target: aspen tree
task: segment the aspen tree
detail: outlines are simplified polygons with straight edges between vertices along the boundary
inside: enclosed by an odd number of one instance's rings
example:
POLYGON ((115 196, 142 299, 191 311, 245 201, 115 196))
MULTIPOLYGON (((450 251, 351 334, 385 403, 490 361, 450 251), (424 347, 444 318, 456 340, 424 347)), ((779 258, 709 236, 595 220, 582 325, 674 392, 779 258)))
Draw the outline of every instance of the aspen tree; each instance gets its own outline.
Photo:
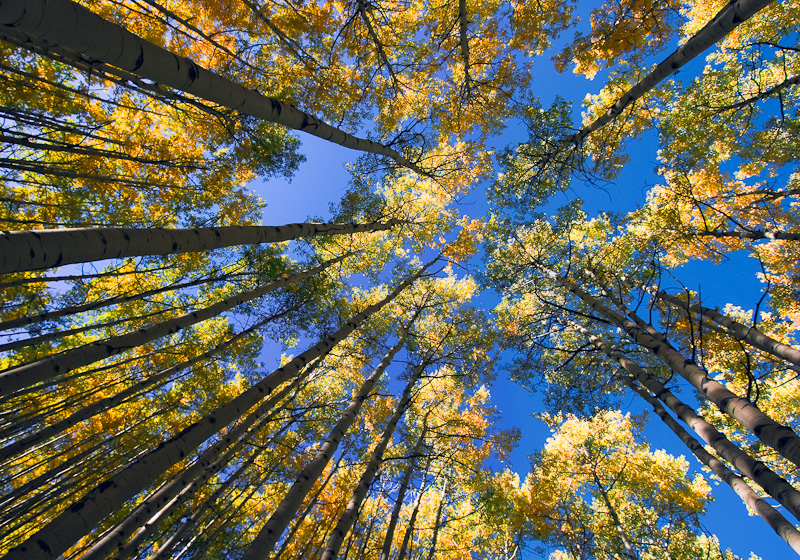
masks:
MULTIPOLYGON (((371 452, 369 461, 360 478, 351 498, 326 544, 321 560, 334 560, 338 557, 341 546, 347 534, 351 529, 357 515, 383 460, 383 455, 388 446, 399 421, 406 410, 412 399, 412 392, 417 381, 429 365, 432 356, 428 355, 413 370, 392 415, 389 420, 380 439, 371 452)), ((266 558, 266 556, 253 556, 252 558, 266 558)), ((251 560, 246 555, 246 560, 251 560)))
POLYGON ((401 222, 390 219, 387 223, 361 224, 335 224, 307 223, 289 224, 282 226, 224 226, 216 228, 176 229, 146 228, 85 228, 7 232, 0 233, 0 273, 5 273, 40 269, 77 263, 145 255, 164 255, 191 252, 200 252, 234 246, 281 242, 307 237, 388 230, 401 222))
POLYGON ((6 559, 56 558, 107 516, 154 481, 160 473, 181 460, 200 446, 205 441, 240 417, 248 410, 272 392, 275 387, 294 376, 310 361, 325 355, 338 343, 354 331, 360 324, 395 298, 425 272, 436 261, 431 261, 401 283, 381 301, 373 304, 354 316, 334 333, 307 350, 220 408, 193 424, 90 492, 24 542, 7 553, 6 559))
POLYGON ((311 462, 302 470, 282 501, 250 546, 267 550, 267 556, 300 507, 306 495, 336 451, 340 442, 355 421, 365 400, 369 396, 377 382, 391 363, 394 357, 403 347, 417 314, 402 328, 397 341, 389 350, 370 376, 368 376, 324 442, 319 448, 311 462))
POLYGON ((646 331, 634 321, 609 308, 571 281, 552 270, 548 270, 547 275, 564 288, 576 295, 592 309, 606 317, 625 330, 630 338, 655 355, 677 373, 688 381, 708 399, 741 423, 751 432, 795 464, 800 466, 800 438, 791 429, 772 420, 750 401, 734 394, 691 361, 686 359, 676 351, 662 335, 650 327, 646 331))
POLYGON ((121 27, 68 0, 49 1, 37 0, 6 0, 0 13, 0 25, 3 32, 22 43, 38 47, 63 49, 70 56, 94 60, 218 104, 241 113, 303 131, 349 148, 387 156, 403 166, 423 174, 417 166, 394 150, 376 142, 355 137, 329 125, 277 99, 262 95, 206 69, 186 58, 174 54, 133 34, 121 27), (86 37, 94 37, 98 40, 87 43, 86 37))
MULTIPOLYGON (((750 479, 758 484, 797 518, 800 519, 800 492, 766 466, 743 451, 676 397, 656 379, 642 369, 637 363, 612 349, 610 345, 597 336, 592 334, 584 327, 571 321, 570 326, 585 335, 592 343, 627 371, 631 379, 637 381, 678 414, 679 418, 687 424, 723 457, 750 479)), ((791 532, 787 532, 784 525, 779 533, 793 549, 798 545, 797 537, 791 532)), ((773 528, 777 528, 768 518, 775 520, 770 513, 765 519, 773 528)), ((630 381, 623 378, 626 384, 633 388, 630 381)))
POLYGON ((3 393, 8 394, 56 377, 70 371, 120 353, 128 348, 137 347, 162 337, 167 336, 197 323, 214 317, 238 305, 263 296, 280 288, 312 276, 341 261, 346 257, 342 256, 301 272, 296 273, 276 281, 264 284, 255 289, 229 297, 212 305, 136 331, 93 343, 57 354, 37 361, 12 368, 0 373, 0 381, 3 385, 3 393))

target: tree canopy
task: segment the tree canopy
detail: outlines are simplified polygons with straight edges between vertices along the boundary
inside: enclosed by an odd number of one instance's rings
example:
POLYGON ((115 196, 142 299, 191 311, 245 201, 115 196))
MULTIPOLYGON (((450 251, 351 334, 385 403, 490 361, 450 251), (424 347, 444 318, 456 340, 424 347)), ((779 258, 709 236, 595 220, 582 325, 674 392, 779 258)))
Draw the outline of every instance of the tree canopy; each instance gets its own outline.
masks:
POLYGON ((800 553, 800 276, 800 168, 800 4, 789 0, 573 1, 221 0, 0 0, 0 490, 0 559, 375 559, 728 560, 800 553), (284 185, 315 156, 301 146, 311 135, 337 146, 350 178, 338 185, 324 167, 313 170, 329 215, 314 217, 300 191, 284 185), (275 223, 262 223, 270 197, 289 199, 298 213, 275 223), (745 545, 725 541, 746 514, 762 518, 745 545), (523 390, 535 394, 530 410, 509 410, 523 390), (727 520, 711 512, 715 499, 731 505, 727 520), (600 191, 617 203, 583 201, 600 191))

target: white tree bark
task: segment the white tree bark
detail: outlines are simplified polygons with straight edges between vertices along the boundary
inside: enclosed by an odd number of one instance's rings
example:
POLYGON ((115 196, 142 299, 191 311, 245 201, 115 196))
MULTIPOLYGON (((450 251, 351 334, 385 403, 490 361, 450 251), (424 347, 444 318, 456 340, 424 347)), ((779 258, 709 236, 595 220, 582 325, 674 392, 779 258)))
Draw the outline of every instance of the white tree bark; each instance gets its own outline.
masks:
MULTIPOLYGON (((411 400, 413 387, 427 366, 428 359, 426 359, 416 367, 406 386, 399 402, 384 431, 380 440, 373 450, 366 468, 360 479, 350 500, 330 536, 324 550, 321 560, 336 560, 345 537, 351 528, 363 501, 366 497, 373 480, 383 460, 383 454, 388 446, 399 421, 411 400)), ((242 560, 266 560, 268 556, 258 551, 252 551, 250 556, 246 553, 242 560)))
POLYGON ((616 351, 606 342, 596 335, 592 334, 584 327, 568 320, 570 326, 587 337, 590 342, 609 357, 618 363, 633 378, 650 391, 676 413, 681 420, 689 426, 699 435, 723 458, 760 486, 796 517, 800 520, 800 492, 761 461, 756 460, 732 442, 690 407, 684 403, 652 376, 631 359, 616 351))
POLYGON ((127 501, 146 489, 160 474, 190 455, 205 441, 238 419, 272 392, 274 388, 293 377, 312 360, 325 355, 337 344, 348 336, 370 316, 384 307, 417 279, 436 261, 433 260, 401 283, 382 300, 369 306, 354 316, 337 331, 286 364, 240 395, 190 426, 91 491, 21 544, 8 552, 3 560, 53 560, 89 532, 107 516, 116 511, 127 501))
POLYGON ((58 48, 68 57, 101 62, 154 82, 171 87, 244 114, 299 130, 352 149, 387 156, 403 166, 423 174, 419 168, 394 150, 379 143, 355 137, 281 101, 245 87, 131 33, 119 25, 104 19, 85 8, 69 0, 3 0, 0 4, 0 32, 21 42, 45 49, 58 48))
POLYGON ((712 455, 706 451, 704 447, 670 416, 657 399, 650 394, 646 389, 634 383, 632 377, 625 377, 624 382, 651 405, 656 413, 662 420, 684 443, 695 455, 701 463, 710 469, 729 485, 748 507, 768 523, 775 531, 800 556, 800 531, 782 515, 755 492, 742 477, 737 475, 712 455))
POLYGON ((403 347, 413 320, 402 329, 397 342, 386 354, 370 376, 366 379, 310 462, 300 473, 275 511, 247 549, 257 550, 266 557, 270 555, 276 543, 299 509, 308 493, 325 468, 338 447, 340 442, 355 421, 365 400, 371 393, 375 385, 392 361, 394 357, 403 347))
POLYGON ((287 241, 304 237, 385 231, 403 222, 391 219, 384 223, 355 224, 298 223, 279 226, 226 226, 210 228, 178 229, 152 228, 74 228, 5 232, 0 232, 0 274, 42 269, 71 264, 146 255, 165 255, 192 252, 203 252, 226 247, 287 241))
POLYGON ((624 94, 601 116, 575 133, 561 140, 556 150, 560 151, 571 145, 577 145, 590 134, 606 125, 620 115, 624 109, 650 91, 660 83, 727 35, 742 23, 773 2, 775 0, 732 0, 715 15, 716 16, 682 46, 665 59, 652 71, 624 94))
POLYGON ((749 400, 736 395, 719 382, 713 379, 692 361, 685 358, 659 333, 651 327, 648 328, 658 335, 658 340, 637 324, 641 319, 633 320, 609 308, 570 280, 547 268, 540 266, 539 268, 559 285, 576 295, 588 306, 623 329, 633 341, 652 353, 688 382, 711 402, 715 404, 724 412, 737 420, 753 434, 794 464, 800 467, 800 438, 793 430, 776 422, 749 400))
POLYGON ((0 373, 0 396, 8 395, 27 387, 53 379, 70 371, 96 362, 177 332, 188 327, 216 316, 236 306, 263 296, 273 291, 309 277, 342 260, 344 256, 324 262, 315 267, 263 285, 253 290, 234 295, 209 306, 139 330, 88 344, 69 350, 26 364, 12 368, 0 373))

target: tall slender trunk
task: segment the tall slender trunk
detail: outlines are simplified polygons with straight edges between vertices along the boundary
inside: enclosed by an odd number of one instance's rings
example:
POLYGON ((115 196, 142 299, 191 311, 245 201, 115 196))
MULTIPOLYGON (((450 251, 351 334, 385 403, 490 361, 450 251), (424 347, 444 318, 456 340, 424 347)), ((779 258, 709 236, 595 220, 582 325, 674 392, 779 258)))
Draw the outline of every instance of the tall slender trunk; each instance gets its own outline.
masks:
POLYGON ((800 233, 789 232, 754 230, 744 231, 726 231, 714 230, 712 231, 695 231, 694 235, 707 237, 724 238, 732 238, 752 240, 768 239, 773 240, 785 240, 796 241, 800 240, 800 233))
POLYGON ((773 2, 773 0, 731 0, 705 26, 674 52, 660 63, 657 67, 624 94, 601 116, 575 133, 561 140, 556 149, 558 153, 571 145, 577 145, 591 133, 603 127, 621 114, 624 109, 653 89, 661 82, 729 34, 742 23, 773 2))
POLYGON ((162 473, 188 456, 208 439, 242 416, 278 386, 294 376, 311 361, 327 354, 331 349, 348 336, 369 317, 383 308, 416 280, 433 264, 435 260, 425 265, 419 271, 402 282, 382 300, 369 306, 353 317, 337 331, 298 356, 231 401, 188 427, 172 438, 164 442, 157 448, 90 492, 24 542, 7 553, 5 560, 48 560, 56 558, 91 530, 107 516, 121 507, 125 502, 144 490, 162 473))
POLYGON ((425 430, 423 430, 410 456, 399 487, 395 503, 385 535, 380 557, 380 560, 388 560, 389 558, 394 537, 394 533, 408 488, 414 471, 416 467, 419 454, 423 444, 425 435, 425 430))
POLYGON ((736 395, 719 382, 713 379, 692 361, 687 359, 671 346, 664 336, 649 325, 647 331, 638 325, 641 319, 632 320, 609 308, 571 281, 551 270, 539 267, 557 283, 580 298, 584 303, 622 328, 632 340, 652 353, 687 381, 710 401, 715 404, 724 412, 737 420, 753 434, 794 464, 800 466, 800 437, 789 428, 778 423, 768 416, 749 400, 736 395), (648 331, 655 333, 658 339, 651 335, 648 331))
POLYGON ((228 247, 266 243, 274 243, 308 237, 384 231, 404 222, 396 219, 391 219, 384 223, 296 223, 279 226, 227 226, 185 229, 149 228, 71 228, 43 230, 0 232, 0 274, 43 269, 71 264, 149 255, 167 255, 194 252, 204 252, 228 247))
POLYGON ((155 388, 168 381, 177 373, 218 354, 238 341, 256 331, 261 327, 275 319, 275 315, 259 322, 229 339, 219 344, 210 350, 181 363, 161 371, 154 375, 132 385, 121 392, 94 402, 75 412, 68 417, 44 427, 35 433, 25 437, 20 438, 0 449, 0 463, 15 455, 29 451, 34 446, 79 423, 85 421, 102 412, 117 406, 134 396, 155 388))
POLYGON ((433 560, 435 556, 438 539, 438 534, 442 524, 442 517, 446 498, 447 484, 448 480, 445 476, 438 506, 437 511, 430 548, 427 560, 433 560))
POLYGON ((594 467, 592 473, 596 485, 615 527, 616 531, 622 542, 625 553, 629 560, 639 560, 639 557, 634 548, 614 507, 610 500, 607 490, 600 480, 594 467))
POLYGON ((753 490, 742 477, 738 476, 720 461, 706 451, 704 447, 673 419, 656 398, 651 395, 649 391, 635 383, 633 377, 625 376, 623 380, 629 388, 633 390, 643 398, 652 406, 654 411, 662 420, 684 443, 695 455, 701 463, 710 469, 731 487, 747 506, 765 520, 775 531, 800 556, 800 531, 782 515, 770 505, 753 490))
POLYGON ((609 344, 576 323, 570 322, 571 326, 586 336, 590 342, 616 362, 634 378, 677 414, 680 419, 689 426, 726 460, 759 485, 800 520, 800 492, 762 462, 755 459, 743 451, 703 418, 695 413, 693 409, 681 401, 655 378, 640 367, 636 362, 613 350, 609 344))
MULTIPOLYGON (((373 480, 383 460, 383 454, 388 446, 394 432, 401 417, 410 403, 414 386, 428 364, 429 357, 417 366, 409 379, 399 402, 371 456, 366 468, 361 477, 351 498, 326 544, 321 560, 335 560, 338 556, 340 548, 354 521, 355 517, 368 493, 373 480)), ((266 555, 245 556, 242 560, 265 560, 266 555)))
POLYGON ((303 510, 301 514, 293 519, 294 523, 291 530, 288 533, 281 546, 275 554, 276 559, 282 558, 288 546, 292 543, 297 532, 301 527, 308 515, 316 505, 320 496, 332 479, 338 472, 339 466, 346 453, 345 450, 338 458, 336 462, 330 470, 329 474, 318 488, 303 510))
POLYGON ((103 63, 140 77, 168 86, 241 113, 296 129, 349 148, 389 157, 402 166, 421 172, 414 164, 392 149, 376 142, 355 137, 325 123, 319 119, 277 99, 265 96, 202 67, 187 58, 175 54, 131 33, 121 26, 106 20, 70 0, 4 0, 0 12, 0 32, 26 46, 60 50, 68 59, 86 59, 103 63))
POLYGON ((136 331, 112 337, 72 349, 26 364, 12 368, 0 373, 0 395, 6 395, 42 382, 52 380, 74 369, 88 365, 127 350, 175 333, 190 326, 214 317, 236 306, 263 296, 271 292, 319 273, 345 257, 341 256, 306 270, 260 286, 256 289, 231 296, 209 306, 136 331))
POLYGON ((181 471, 174 479, 166 482, 136 507, 102 539, 93 545, 90 550, 81 556, 81 560, 101 560, 116 549, 125 545, 128 538, 150 518, 168 506, 172 500, 192 486, 202 485, 227 463, 232 451, 236 451, 244 445, 246 434, 275 414, 269 414, 273 407, 306 378, 311 372, 312 368, 306 368, 303 374, 297 376, 291 383, 265 401, 243 419, 215 444, 208 449, 190 466, 181 471))
POLYGON ((160 293, 193 287, 214 282, 221 282, 233 277, 233 274, 225 274, 218 277, 208 277, 178 284, 174 284, 157 288, 134 294, 110 297, 95 301, 66 307, 9 320, 0 323, 0 331, 8 330, 20 327, 24 327, 60 318, 66 316, 101 309, 108 306, 140 300, 160 293))
MULTIPOLYGON (((201 505, 192 511, 190 516, 177 528, 152 556, 149 560, 164 560, 171 554, 172 550, 189 530, 193 528, 208 510, 214 507, 218 499, 227 493, 229 486, 245 472, 265 450, 264 446, 258 445, 247 461, 243 464, 221 484, 215 490, 201 505)), ((278 430, 269 437, 272 441, 281 436, 291 427, 295 424, 295 419, 290 419, 278 430)), ((258 478, 263 481, 273 474, 281 463, 273 461, 273 464, 268 471, 258 478)), ((257 491, 263 485, 254 483, 253 492, 257 491)), ((278 411, 274 410, 268 417, 270 421, 278 411)), ((218 511, 215 516, 219 516, 218 511)))
POLYGON ((430 465, 430 459, 429 457, 426 467, 420 486, 417 498, 414 503, 414 507, 412 511, 400 546, 398 550, 397 560, 404 560, 409 548, 415 527, 416 521, 422 501, 423 494, 426 492, 425 483, 430 465))
POLYGON ((645 288, 652 297, 665 302, 684 311, 697 313, 710 319, 722 327, 730 334, 738 340, 746 342, 761 350, 779 358, 784 359, 800 368, 800 351, 788 345, 782 343, 762 333, 754 326, 748 327, 724 315, 717 310, 708 308, 698 304, 689 304, 677 297, 651 288, 645 288))
POLYGON ((278 540, 300 507, 307 494, 321 474, 338 447, 340 442, 355 421, 365 400, 371 393, 375 385, 394 358, 404 345, 410 328, 416 316, 402 329, 397 342, 386 354, 370 376, 366 379, 310 462, 300 473, 275 511, 249 546, 245 558, 250 554, 250 558, 268 558, 278 540))

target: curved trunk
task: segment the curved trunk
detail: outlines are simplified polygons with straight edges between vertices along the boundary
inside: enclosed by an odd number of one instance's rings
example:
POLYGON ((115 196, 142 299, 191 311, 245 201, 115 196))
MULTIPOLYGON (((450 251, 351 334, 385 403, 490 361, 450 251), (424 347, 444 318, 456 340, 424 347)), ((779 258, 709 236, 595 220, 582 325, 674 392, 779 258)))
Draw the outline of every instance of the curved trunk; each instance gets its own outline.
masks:
POLYGON ((348 148, 389 157, 402 166, 421 172, 417 167, 394 150, 376 142, 355 137, 325 123, 319 119, 277 99, 265 96, 202 67, 187 58, 177 55, 146 40, 68 0, 4 0, 0 9, 0 32, 27 46, 58 50, 69 59, 77 58, 100 62, 166 86, 185 92, 243 114, 305 132, 348 148))
POLYGON ((288 224, 281 226, 224 226, 209 228, 177 229, 157 228, 71 228, 43 230, 0 232, 0 274, 43 269, 71 264, 149 255, 167 255, 194 252, 204 252, 228 247, 266 243, 274 243, 308 237, 384 231, 404 222, 396 219, 391 219, 384 223, 355 224, 317 223, 312 222, 288 224))
POLYGON ((400 284, 381 301, 371 305, 353 317, 337 331, 268 376, 237 397, 196 422, 87 494, 25 541, 7 553, 5 560, 50 560, 56 558, 90 531, 107 516, 120 508, 127 501, 146 489, 162 473, 188 456, 208 439, 243 415, 281 384, 293 377, 311 361, 327 354, 337 344, 348 336, 370 316, 381 309, 418 278, 434 261, 432 261, 400 284))
POLYGON ((314 275, 342 260, 342 256, 315 267, 260 286, 253 290, 234 295, 209 306, 139 330, 99 341, 69 350, 26 364, 12 368, 0 373, 0 395, 7 395, 19 390, 45 381, 49 381, 74 369, 85 366, 177 332, 188 327, 216 316, 236 306, 263 296, 271 292, 314 275))

